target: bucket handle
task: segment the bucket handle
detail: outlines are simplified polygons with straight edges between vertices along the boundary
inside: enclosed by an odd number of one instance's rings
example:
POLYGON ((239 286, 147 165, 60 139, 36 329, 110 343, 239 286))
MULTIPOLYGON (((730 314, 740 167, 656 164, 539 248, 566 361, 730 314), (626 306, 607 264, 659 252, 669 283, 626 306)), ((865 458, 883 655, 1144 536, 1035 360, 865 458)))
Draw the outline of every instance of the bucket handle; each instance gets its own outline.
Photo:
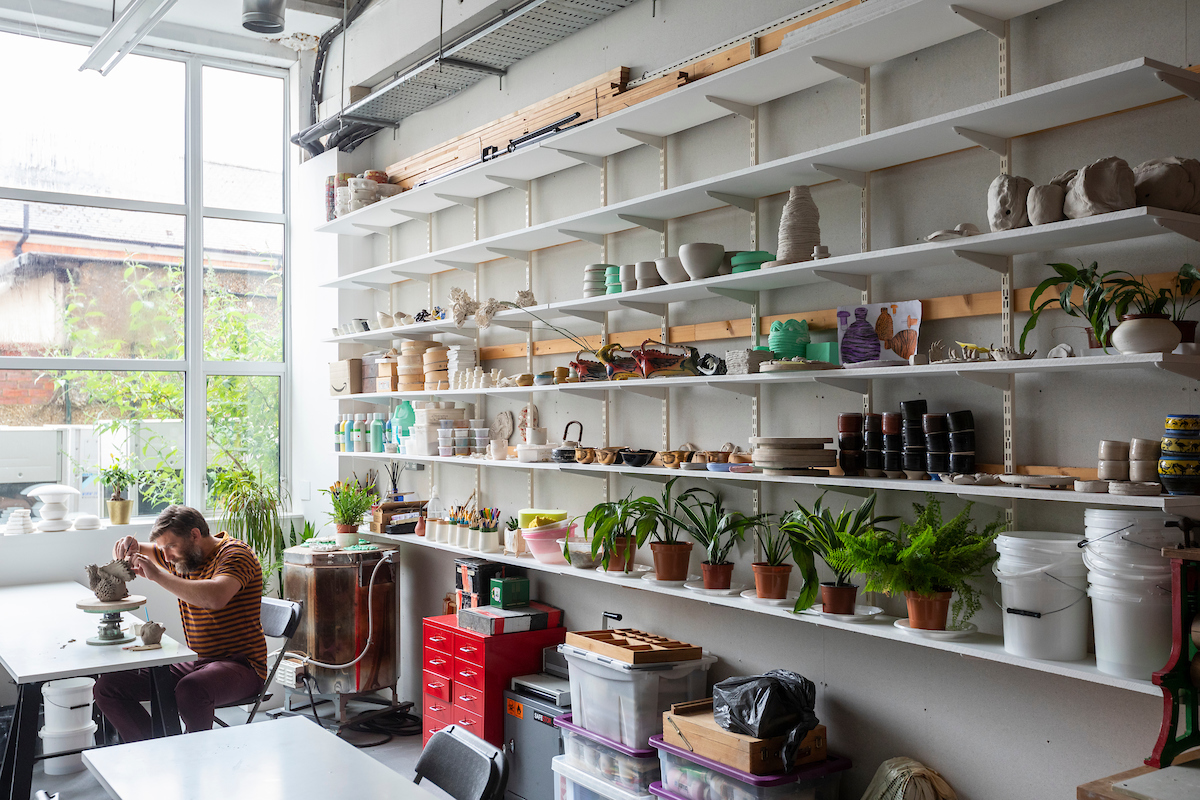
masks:
POLYGON ((1039 567, 1023 572, 1008 573, 1000 571, 998 562, 993 562, 992 570, 996 577, 1017 578, 1023 578, 1032 577, 1069 564, 1076 559, 1073 555, 1062 560, 1039 567))
MULTIPOLYGON (((1138 527, 1139 523, 1135 521, 1121 528, 1116 529, 1093 539, 1089 539, 1085 538, 1076 544, 1079 549, 1086 549, 1089 544, 1103 540, 1109 537, 1121 534, 1118 538, 1123 542, 1144 547, 1156 551, 1161 549, 1137 541, 1128 539, 1124 534, 1129 531, 1138 527)), ((1171 525, 1171 521, 1167 521, 1167 525, 1171 525)), ((1178 527, 1178 523, 1174 526, 1178 527)))
MULTIPOLYGON (((1088 597, 1087 589, 1082 589, 1067 583, 1053 575, 1046 574, 1046 577, 1080 593, 1080 596, 1066 606, 1052 611, 1042 612, 1005 606, 995 599, 995 590, 998 584, 993 584, 990 594, 991 601, 1005 613, 1014 615, 1040 619, 1046 616, 1067 610, 1088 597)), ((993 573, 998 577, 1028 577, 1044 571, 1056 565, 1040 568, 1031 572, 1017 575, 999 572, 997 564, 993 564, 993 573)))

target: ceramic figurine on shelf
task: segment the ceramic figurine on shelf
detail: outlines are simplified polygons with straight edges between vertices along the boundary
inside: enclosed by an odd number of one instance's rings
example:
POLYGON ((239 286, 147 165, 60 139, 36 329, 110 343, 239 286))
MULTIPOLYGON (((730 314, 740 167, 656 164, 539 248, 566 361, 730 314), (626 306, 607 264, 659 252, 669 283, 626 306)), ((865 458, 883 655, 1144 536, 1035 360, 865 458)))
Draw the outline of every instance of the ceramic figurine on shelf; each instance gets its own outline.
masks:
POLYGON ((988 213, 989 223, 992 231, 1003 231, 1028 226, 1027 200, 1029 192, 1034 184, 1027 178, 1005 174, 1001 174, 993 180, 988 190, 988 213))
POLYGON ((596 351, 596 356, 605 366, 608 380, 622 380, 633 379, 642 377, 638 364, 632 353, 623 349, 619 343, 611 343, 596 351))
POLYGON ((430 321, 431 316, 429 311, 427 309, 423 309, 417 313, 414 318, 415 322, 420 323, 424 323, 430 321))
POLYGON ((537 302, 532 291, 533 290, 517 290, 515 304, 519 308, 525 308, 537 305, 537 302))
POLYGON ((596 352, 589 350, 580 350, 573 361, 569 362, 569 366, 575 371, 579 382, 601 381, 608 379, 607 371, 603 362, 595 358, 596 352))
POLYGON ((638 365, 642 378, 657 378, 698 375, 697 361, 700 353, 694 348, 684 345, 668 345, 648 339, 639 347, 633 350, 632 354, 638 365))

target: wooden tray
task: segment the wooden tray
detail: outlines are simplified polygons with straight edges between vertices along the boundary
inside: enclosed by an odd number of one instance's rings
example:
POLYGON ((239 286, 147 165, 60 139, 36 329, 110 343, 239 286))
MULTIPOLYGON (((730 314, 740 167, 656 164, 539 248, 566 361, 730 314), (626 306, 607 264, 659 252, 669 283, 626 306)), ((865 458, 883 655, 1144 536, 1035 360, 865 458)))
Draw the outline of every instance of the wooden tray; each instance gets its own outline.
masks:
POLYGON ((663 713, 663 739, 667 743, 690 750, 697 755, 754 775, 771 775, 790 771, 790 767, 827 760, 826 727, 821 724, 808 733, 798 749, 794 763, 788 767, 783 764, 781 750, 786 737, 782 736, 768 739, 760 739, 724 730, 714 719, 712 698, 671 705, 671 710, 663 713))
POLYGON ((568 632, 566 636, 567 644, 630 664, 643 664, 693 660, 702 658, 702 648, 676 640, 633 629, 615 629, 591 631, 568 632))

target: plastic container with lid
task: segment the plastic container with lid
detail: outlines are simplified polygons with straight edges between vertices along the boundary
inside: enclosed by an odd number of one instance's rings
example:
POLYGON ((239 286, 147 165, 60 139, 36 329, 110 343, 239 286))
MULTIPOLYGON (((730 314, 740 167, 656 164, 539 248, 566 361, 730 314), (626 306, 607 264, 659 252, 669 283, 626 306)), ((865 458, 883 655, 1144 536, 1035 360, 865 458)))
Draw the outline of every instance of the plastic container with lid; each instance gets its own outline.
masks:
POLYGON ((634 748, 645 748, 650 737, 662 731, 662 715, 673 704, 707 697, 707 672, 717 657, 706 654, 699 659, 642 665, 629 664, 563 643, 557 650, 567 658, 572 698, 572 713, 577 726, 634 748))
POLYGON ((555 718, 554 724, 562 730, 563 748, 568 763, 577 768, 633 794, 646 795, 650 784, 658 780, 660 773, 658 754, 654 749, 634 749, 609 738, 586 730, 574 724, 572 714, 564 714, 555 718))
POLYGON ((650 785, 649 791, 655 796, 664 800, 838 800, 841 773, 851 767, 850 759, 839 756, 831 756, 822 762, 802 766, 792 772, 769 775, 754 775, 692 753, 664 742, 661 736, 653 736, 649 743, 657 749, 660 761, 661 782, 650 785))
POLYGON ((558 755, 552 761, 552 769, 555 774, 554 789, 554 800, 654 800, 653 796, 647 793, 639 793, 631 792, 592 774, 572 764, 566 755, 558 755))

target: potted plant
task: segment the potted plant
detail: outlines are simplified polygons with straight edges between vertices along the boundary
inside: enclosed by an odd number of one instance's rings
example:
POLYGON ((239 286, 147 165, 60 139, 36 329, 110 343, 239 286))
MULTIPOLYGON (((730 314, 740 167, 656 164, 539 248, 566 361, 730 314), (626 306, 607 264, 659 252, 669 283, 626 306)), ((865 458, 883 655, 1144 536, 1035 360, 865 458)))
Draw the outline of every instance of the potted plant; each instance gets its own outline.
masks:
POLYGON ((605 571, 618 572, 629 572, 633 565, 637 544, 656 523, 655 519, 644 514, 640 501, 632 500, 632 493, 625 498, 596 505, 585 514, 583 530, 585 539, 590 539, 593 558, 598 560, 605 571))
POLYGON ((1032 313, 1022 332, 1019 348, 1024 353, 1027 336, 1035 327, 1043 310, 1056 304, 1068 315, 1086 320, 1090 347, 1106 349, 1113 326, 1111 315, 1116 303, 1113 294, 1120 280, 1112 276, 1124 274, 1116 270, 1099 274, 1097 261, 1088 266, 1078 268, 1066 263, 1048 264, 1057 274, 1044 280, 1035 287, 1030 297, 1030 309, 1032 313), (1061 286, 1058 296, 1047 299, 1038 304, 1039 299, 1050 289, 1061 286))
POLYGON ((377 497, 374 489, 361 486, 356 480, 345 483, 339 481, 330 488, 321 492, 330 496, 332 510, 329 516, 336 529, 335 542, 340 547, 348 547, 358 544, 358 530, 362 523, 362 517, 375 504, 377 497))
POLYGON ((122 466, 120 459, 114 456, 110 466, 102 468, 97 471, 97 476, 101 483, 112 493, 106 504, 111 524, 120 525, 129 524, 132 507, 132 500, 124 498, 124 490, 138 482, 137 473, 122 466))
POLYGON ((979 592, 970 582, 999 556, 991 551, 992 542, 1005 525, 1001 516, 978 532, 970 518, 971 502, 950 522, 942 523, 940 501, 928 494, 926 505, 914 503, 917 516, 912 524, 901 523, 898 533, 878 528, 858 536, 840 534, 842 548, 827 556, 836 569, 862 573, 866 578, 865 589, 894 595, 903 592, 907 602, 910 627, 919 629, 946 630, 950 611, 950 630, 962 630, 980 607, 979 592))
POLYGON ((755 536, 758 542, 763 560, 752 564, 755 581, 756 594, 760 599, 786 599, 792 566, 786 563, 790 550, 789 535, 777 529, 773 529, 768 520, 755 527, 755 536))
POLYGON ((655 523, 638 526, 637 547, 643 546, 648 538, 654 540, 650 543, 657 581, 687 581, 691 551, 694 544, 682 540, 683 526, 674 518, 673 513, 677 500, 672 497, 672 489, 678 478, 674 478, 664 484, 661 498, 641 497, 636 502, 640 516, 655 523))
POLYGON ((1119 281, 1115 293, 1117 299, 1116 310, 1120 323, 1113 332, 1113 343, 1122 354, 1171 352, 1185 338, 1185 330, 1189 327, 1190 340, 1194 340, 1195 321, 1189 325, 1180 325, 1183 315, 1197 300, 1193 293, 1200 275, 1191 264, 1185 264, 1174 277, 1171 286, 1156 289, 1145 280, 1131 275, 1119 281))
POLYGON ((819 580, 815 558, 820 557, 834 572, 835 580, 831 582, 819 582, 822 606, 825 612, 835 614, 854 614, 857 587, 849 581, 851 570, 837 567, 830 563, 830 555, 842 549, 841 536, 858 537, 876 529, 879 524, 897 519, 893 516, 872 516, 877 497, 874 493, 852 513, 846 505, 835 518, 831 508, 823 505, 823 493, 809 510, 797 502, 796 510, 788 512, 781 520, 780 530, 789 536, 793 560, 800 570, 804 583, 794 609, 796 613, 810 607, 816 598, 819 580))
POLYGON ((1190 308, 1200 301, 1200 294, 1196 294, 1200 286, 1200 271, 1191 264, 1183 264, 1173 281, 1175 289, 1172 293, 1168 312, 1172 320, 1181 333, 1181 342, 1186 343, 1194 343, 1197 326, 1197 321, 1183 319, 1190 308))
POLYGON ((233 470, 219 473, 213 480, 212 490, 221 508, 220 528, 232 536, 251 546, 259 559, 263 573, 263 592, 268 592, 271 578, 276 571, 282 568, 282 552, 284 548, 284 537, 281 525, 281 512, 285 499, 277 481, 265 481, 263 474, 245 470, 233 470))
POLYGON ((701 566, 704 589, 727 590, 731 587, 733 564, 728 557, 736 545, 744 539, 747 530, 763 523, 767 515, 747 517, 736 511, 726 511, 721 495, 705 489, 695 488, 682 493, 677 499, 670 517, 672 524, 684 531, 704 548, 706 557, 701 566))

